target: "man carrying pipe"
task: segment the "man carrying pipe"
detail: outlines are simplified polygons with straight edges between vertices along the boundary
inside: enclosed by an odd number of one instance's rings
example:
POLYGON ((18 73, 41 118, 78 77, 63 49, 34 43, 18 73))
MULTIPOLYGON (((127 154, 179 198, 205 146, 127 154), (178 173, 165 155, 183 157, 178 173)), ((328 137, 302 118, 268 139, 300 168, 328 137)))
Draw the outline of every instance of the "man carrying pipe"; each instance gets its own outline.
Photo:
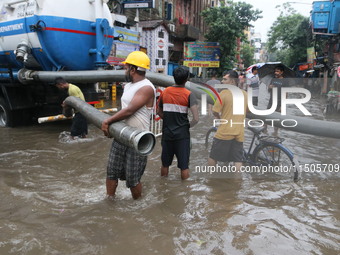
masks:
MULTIPOLYGON (((155 89, 153 85, 149 80, 145 78, 146 69, 150 69, 150 59, 144 52, 138 51, 131 52, 124 62, 125 74, 126 79, 129 83, 125 85, 123 94, 121 98, 122 105, 122 109, 112 116, 103 121, 101 128, 105 135, 109 137, 109 125, 118 121, 124 120, 127 125, 144 130, 149 130, 150 126, 150 119, 155 103, 155 89)), ((140 181, 145 169, 147 161, 147 156, 139 154, 136 150, 117 141, 113 140, 108 162, 107 170, 106 189, 108 198, 112 199, 114 197, 118 183, 118 179, 126 180, 126 185, 131 191, 132 196, 135 200, 141 197, 142 185, 140 181)))

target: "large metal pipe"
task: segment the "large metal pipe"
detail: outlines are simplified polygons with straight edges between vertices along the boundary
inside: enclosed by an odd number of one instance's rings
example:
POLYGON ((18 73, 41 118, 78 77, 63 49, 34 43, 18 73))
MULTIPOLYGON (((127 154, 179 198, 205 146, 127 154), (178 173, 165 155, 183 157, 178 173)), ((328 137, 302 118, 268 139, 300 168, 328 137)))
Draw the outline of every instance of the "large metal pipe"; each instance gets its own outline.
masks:
MULTIPOLYGON (((319 136, 321 136, 340 139, 340 123, 336 122, 325 121, 312 119, 305 117, 301 117, 289 115, 282 115, 277 112, 275 112, 272 114, 264 116, 256 115, 252 113, 248 113, 247 117, 251 119, 259 119, 268 124, 278 127, 297 132, 319 136)), ((257 124, 252 123, 253 126, 257 124)))
MULTIPOLYGON (((113 123, 109 127, 109 133, 111 137, 120 142, 128 146, 134 148, 138 152, 143 155, 147 155, 151 153, 155 145, 156 140, 153 132, 140 130, 136 128, 128 126, 123 121, 113 123)), ((99 111, 95 108, 77 97, 70 96, 65 99, 65 104, 74 108, 80 112, 89 122, 93 123, 96 127, 101 128, 102 122, 111 116, 99 111)))
MULTIPOLYGON (((61 76, 70 82, 79 83, 85 83, 105 81, 110 82, 121 82, 125 81, 125 70, 104 70, 82 71, 65 71, 61 72, 39 71, 32 71, 23 69, 18 72, 19 79, 22 83, 26 83, 32 81, 55 82, 54 81, 56 77, 61 76)), ((274 113, 270 115, 263 116, 252 114, 247 114, 247 118, 264 120, 267 119, 279 119, 280 121, 274 121, 272 125, 294 131, 318 136, 322 136, 336 138, 340 138, 340 124, 336 122, 323 121, 310 119, 306 117, 300 117, 288 115, 282 115, 278 113, 274 113), (295 120, 288 124, 287 119, 295 120), (294 127, 293 124, 297 122, 299 124, 294 127), (285 126, 282 126, 282 121, 285 120, 284 122, 285 126)), ((155 73, 147 72, 146 76, 155 86, 167 87, 174 84, 173 76, 155 73)), ((186 87, 194 93, 199 99, 201 94, 207 94, 207 102, 213 105, 213 100, 206 91, 208 89, 198 83, 187 82, 186 87)), ((266 121, 270 124, 271 122, 266 121)))
MULTIPOLYGON (((69 82, 74 83, 84 83, 107 82, 125 82, 125 70, 97 70, 75 71, 63 71, 59 72, 51 71, 36 71, 24 69, 20 69, 18 73, 18 78, 21 83, 26 84, 36 81, 46 82, 53 83, 57 77, 62 77, 69 82)), ((149 72, 146 72, 146 76, 153 84, 158 86, 167 87, 173 85, 174 81, 173 76, 149 72)))
POLYGON ((108 82, 121 82, 125 81, 125 70, 97 70, 75 71, 62 71, 58 72, 54 71, 36 71, 24 69, 20 69, 18 73, 18 78, 21 83, 25 84, 37 81, 53 83, 57 77, 62 77, 69 82, 74 83, 83 83, 108 82))
MULTIPOLYGON (((60 76, 69 82, 74 83, 84 83, 107 82, 125 82, 125 70, 99 70, 77 71, 64 71, 60 72, 46 71, 36 71, 21 69, 18 74, 19 81, 24 84, 36 81, 48 82, 53 83, 55 79, 60 76)), ((146 76, 155 86, 168 87, 174 85, 174 80, 173 76, 151 72, 147 72, 146 76)), ((208 89, 202 85, 195 83, 187 82, 185 87, 192 91, 199 99, 202 94, 207 94, 207 102, 213 105, 214 101, 206 92, 208 89)))

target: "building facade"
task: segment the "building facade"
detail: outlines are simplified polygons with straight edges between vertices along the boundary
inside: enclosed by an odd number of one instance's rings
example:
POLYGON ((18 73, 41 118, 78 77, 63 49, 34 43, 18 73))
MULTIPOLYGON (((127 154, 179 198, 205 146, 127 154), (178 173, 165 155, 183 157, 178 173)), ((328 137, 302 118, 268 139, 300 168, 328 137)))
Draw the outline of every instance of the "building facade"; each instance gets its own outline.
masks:
POLYGON ((168 26, 161 20, 154 20, 152 21, 142 21, 138 24, 142 27, 142 34, 140 38, 140 45, 147 49, 147 53, 151 60, 150 71, 160 73, 167 73, 168 68, 169 52, 169 46, 171 45, 169 42, 169 33, 168 26))
MULTIPOLYGON (((154 0, 154 4, 153 8, 142 8, 137 10, 134 8, 124 8, 124 4, 119 8, 112 8, 116 15, 116 20, 118 20, 119 14, 127 18, 120 18, 118 24, 124 26, 129 29, 134 30, 140 33, 140 46, 146 49, 151 61, 151 70, 155 72, 168 73, 169 64, 182 64, 183 60, 183 52, 184 42, 197 41, 204 41, 204 35, 208 28, 200 14, 204 9, 219 6, 219 0, 154 0), (126 20, 122 24, 121 20, 126 20)), ((132 1, 122 1, 125 2, 134 2, 132 1)), ((134 1, 137 2, 144 2, 142 1, 134 1)))

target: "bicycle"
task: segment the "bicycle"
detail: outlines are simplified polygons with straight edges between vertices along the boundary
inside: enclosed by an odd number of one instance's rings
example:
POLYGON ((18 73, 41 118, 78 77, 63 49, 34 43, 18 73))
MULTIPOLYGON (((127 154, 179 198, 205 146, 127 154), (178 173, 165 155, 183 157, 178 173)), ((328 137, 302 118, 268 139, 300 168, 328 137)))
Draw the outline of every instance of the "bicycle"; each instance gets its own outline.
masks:
MULTIPOLYGON (((263 127, 249 127, 247 128, 253 132, 253 136, 249 147, 247 152, 244 148, 243 151, 243 163, 252 166, 256 166, 249 172, 258 172, 262 173, 266 171, 260 170, 261 169, 270 169, 274 172, 287 173, 293 176, 294 181, 297 181, 299 177, 299 164, 297 159, 291 151, 282 144, 284 140, 283 138, 264 135, 261 133, 267 128, 263 127)), ((211 127, 206 134, 205 145, 208 150, 209 141, 213 138, 209 137, 217 131, 217 127, 211 127)))

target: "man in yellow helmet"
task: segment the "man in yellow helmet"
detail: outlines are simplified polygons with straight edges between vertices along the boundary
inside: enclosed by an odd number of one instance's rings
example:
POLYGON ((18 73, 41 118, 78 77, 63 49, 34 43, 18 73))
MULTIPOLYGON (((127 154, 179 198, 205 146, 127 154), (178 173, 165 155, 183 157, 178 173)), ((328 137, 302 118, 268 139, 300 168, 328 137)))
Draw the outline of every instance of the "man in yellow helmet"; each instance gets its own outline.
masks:
MULTIPOLYGON (((153 85, 149 80, 145 78, 146 70, 150 68, 150 59, 144 52, 138 51, 134 51, 128 55, 127 59, 124 61, 125 75, 128 82, 124 87, 124 91, 121 99, 122 109, 114 115, 103 121, 101 128, 105 135, 109 137, 109 125, 118 121, 124 120, 127 125, 138 128, 142 130, 149 130, 151 116, 155 102, 155 89, 153 85)), ((110 152, 107 169, 106 189, 108 198, 112 198, 115 194, 118 183, 118 179, 126 180, 126 185, 131 191, 132 196, 135 200, 141 196, 142 189, 142 185, 140 181, 145 169, 147 161, 147 156, 143 156, 133 149, 114 140, 110 152)))

